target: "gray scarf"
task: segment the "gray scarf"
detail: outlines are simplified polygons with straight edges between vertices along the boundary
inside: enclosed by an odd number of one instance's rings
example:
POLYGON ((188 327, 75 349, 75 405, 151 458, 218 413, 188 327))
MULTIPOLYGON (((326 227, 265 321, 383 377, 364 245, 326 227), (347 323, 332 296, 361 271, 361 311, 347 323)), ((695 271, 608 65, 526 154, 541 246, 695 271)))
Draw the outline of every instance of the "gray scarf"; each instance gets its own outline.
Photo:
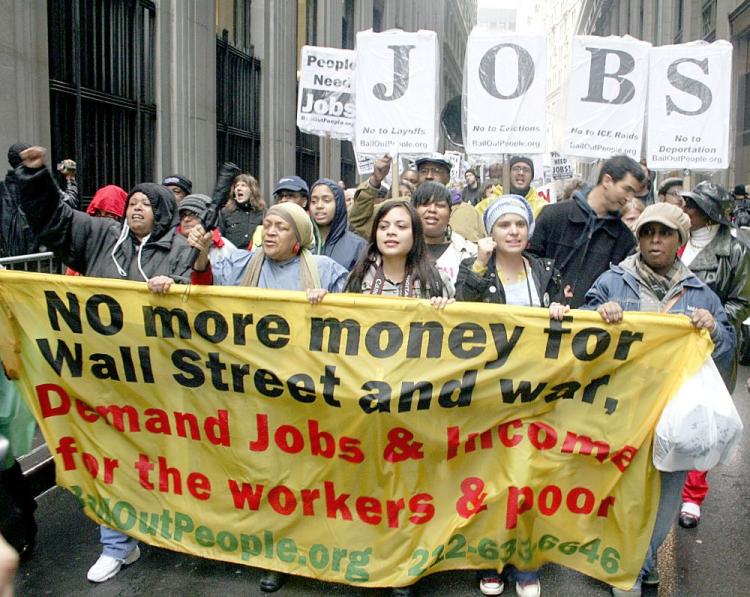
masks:
POLYGON ((633 260, 633 265, 640 281, 643 285, 648 287, 661 302, 667 294, 684 276, 683 268, 685 267, 677 257, 668 272, 664 275, 660 275, 647 265, 643 259, 642 255, 638 253, 633 260))

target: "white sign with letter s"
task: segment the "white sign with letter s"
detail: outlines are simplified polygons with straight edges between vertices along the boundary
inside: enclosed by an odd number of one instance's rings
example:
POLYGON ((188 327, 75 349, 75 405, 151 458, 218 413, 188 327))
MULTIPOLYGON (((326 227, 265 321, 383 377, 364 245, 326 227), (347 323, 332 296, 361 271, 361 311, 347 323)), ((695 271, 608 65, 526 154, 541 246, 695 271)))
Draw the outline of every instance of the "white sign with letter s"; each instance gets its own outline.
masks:
POLYGON ((721 40, 710 44, 703 41, 652 48, 650 52, 650 70, 648 112, 647 161, 649 168, 658 169, 685 168, 711 170, 727 168, 729 164, 729 132, 730 114, 732 46, 728 41, 721 40))

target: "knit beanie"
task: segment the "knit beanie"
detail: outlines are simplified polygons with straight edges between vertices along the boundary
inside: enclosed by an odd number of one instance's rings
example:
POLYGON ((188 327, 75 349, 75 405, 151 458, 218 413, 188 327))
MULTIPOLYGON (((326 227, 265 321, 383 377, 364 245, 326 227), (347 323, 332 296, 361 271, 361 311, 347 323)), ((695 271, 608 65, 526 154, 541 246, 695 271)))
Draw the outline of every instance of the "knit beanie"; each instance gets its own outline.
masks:
POLYGON ((535 222, 533 212, 527 201, 519 195, 508 194, 500 197, 491 202, 489 206, 484 213, 484 223, 487 234, 491 236, 493 227, 498 219, 507 214, 512 214, 520 216, 526 221, 529 232, 529 238, 533 233, 535 222))
POLYGON ((513 156, 510 160, 510 168, 513 168, 514 165, 518 163, 524 163, 528 165, 531 170, 532 180, 534 177, 534 165, 533 161, 529 158, 524 156, 513 156))
POLYGON ((192 194, 185 197, 178 205, 178 210, 181 216, 183 211, 188 211, 192 212, 202 219, 206 213, 210 199, 207 195, 201 194, 192 194))

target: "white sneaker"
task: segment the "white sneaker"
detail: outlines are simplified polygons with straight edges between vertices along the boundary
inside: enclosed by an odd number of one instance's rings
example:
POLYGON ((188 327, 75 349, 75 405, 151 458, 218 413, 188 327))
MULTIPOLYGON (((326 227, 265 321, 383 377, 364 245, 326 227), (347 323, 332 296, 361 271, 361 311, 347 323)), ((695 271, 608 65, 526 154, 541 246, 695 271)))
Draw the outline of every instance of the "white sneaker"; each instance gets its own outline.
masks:
POLYGON ((541 591, 540 581, 537 580, 522 584, 516 581, 516 595, 519 597, 540 597, 541 591))
POLYGON ((87 579, 92 582, 100 583, 108 580, 117 575, 123 565, 129 565, 138 560, 141 554, 137 545, 123 561, 107 555, 101 555, 92 567, 88 570, 87 579))
POLYGON ((493 576, 481 578, 479 583, 481 594, 488 596, 496 596, 501 595, 504 589, 504 584, 502 579, 498 574, 497 576, 493 576))

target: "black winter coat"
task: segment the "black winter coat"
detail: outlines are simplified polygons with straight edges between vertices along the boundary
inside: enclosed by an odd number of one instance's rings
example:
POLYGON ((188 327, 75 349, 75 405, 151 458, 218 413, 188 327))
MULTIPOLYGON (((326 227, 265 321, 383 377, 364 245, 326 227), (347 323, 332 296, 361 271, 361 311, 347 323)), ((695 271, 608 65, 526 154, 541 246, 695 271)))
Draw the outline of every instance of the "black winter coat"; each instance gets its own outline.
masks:
POLYGON ((245 204, 236 204, 236 209, 232 210, 226 208, 222 209, 219 227, 222 235, 240 249, 248 249, 252 240, 256 227, 262 224, 265 212, 252 209, 247 201, 245 204))
MULTIPOLYGON (((573 296, 569 303, 571 307, 578 308, 584 304, 585 295, 599 275, 608 270, 611 264, 618 264, 632 251, 636 244, 635 237, 628 227, 617 217, 597 218, 593 229, 588 224, 588 216, 575 199, 550 205, 541 211, 531 238, 529 251, 539 257, 553 259, 556 267, 560 270, 562 287, 570 285, 573 290, 573 296)), ((580 199, 585 201, 585 196, 581 194, 580 199)))
POLYGON ((18 180, 13 170, 9 170, 4 181, 0 181, 0 257, 9 257, 39 252, 39 242, 29 225, 20 205, 20 189, 18 180))
POLYGON ((691 271, 717 294, 726 312, 728 319, 738 333, 741 324, 750 314, 750 254, 742 242, 733 237, 728 226, 722 225, 713 240, 703 249, 698 254, 688 266, 691 271))
MULTIPOLYGON (((497 275, 494 252, 490 259, 487 270, 484 274, 480 275, 473 271, 472 267, 476 260, 476 256, 471 257, 463 260, 460 265, 456 283, 456 300, 461 301, 483 302, 497 304, 506 304, 506 297, 501 281, 497 275)), ((541 259, 527 253, 523 253, 531 265, 531 275, 542 307, 548 307, 552 302, 559 301, 561 295, 560 274, 554 267, 554 261, 547 259, 541 259)))
POLYGON ((74 210, 61 199, 59 190, 47 168, 33 170, 20 166, 16 171, 21 185, 21 204, 32 229, 49 249, 68 266, 86 276, 142 281, 157 275, 171 276, 176 282, 189 283, 191 270, 189 245, 184 237, 176 233, 177 215, 176 205, 170 192, 163 193, 163 186, 148 183, 136 186, 133 191, 143 188, 146 193, 156 193, 151 201, 154 214, 154 231, 143 247, 131 231, 121 240, 122 224, 108 218, 99 218, 74 210), (140 264, 143 274, 139 269, 138 249, 141 248, 140 264))
MULTIPOLYGON (((688 267, 703 282, 717 295, 738 337, 739 337, 741 323, 750 315, 750 253, 742 242, 733 237, 728 226, 722 225, 713 240, 697 254, 688 267)), ((719 368, 726 385, 730 392, 734 391, 736 384, 739 343, 731 368, 727 371, 719 368)))

